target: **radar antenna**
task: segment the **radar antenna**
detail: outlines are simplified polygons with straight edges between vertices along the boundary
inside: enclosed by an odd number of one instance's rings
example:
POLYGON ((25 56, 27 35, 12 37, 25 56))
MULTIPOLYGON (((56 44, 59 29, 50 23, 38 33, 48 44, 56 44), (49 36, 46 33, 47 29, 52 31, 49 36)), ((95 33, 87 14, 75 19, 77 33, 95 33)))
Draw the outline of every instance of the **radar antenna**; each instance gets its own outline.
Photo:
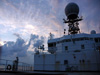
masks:
POLYGON ((65 13, 67 17, 67 19, 63 19, 64 21, 64 23, 68 23, 69 28, 68 33, 68 35, 73 34, 81 33, 80 32, 79 23, 78 22, 82 20, 83 20, 81 15, 80 19, 78 16, 79 10, 79 9, 78 5, 75 3, 70 3, 66 6, 65 11, 65 13))

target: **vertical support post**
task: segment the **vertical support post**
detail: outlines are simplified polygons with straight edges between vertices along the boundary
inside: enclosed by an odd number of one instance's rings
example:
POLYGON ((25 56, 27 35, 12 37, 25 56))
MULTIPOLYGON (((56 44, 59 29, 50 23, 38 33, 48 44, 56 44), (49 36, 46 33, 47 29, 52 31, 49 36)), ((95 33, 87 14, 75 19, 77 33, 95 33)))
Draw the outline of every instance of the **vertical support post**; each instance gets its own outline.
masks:
POLYGON ((5 70, 6 72, 7 64, 8 60, 4 60, 6 61, 5 70))
POLYGON ((22 72, 23 70, 24 72, 24 68, 23 67, 24 67, 22 62, 22 72))

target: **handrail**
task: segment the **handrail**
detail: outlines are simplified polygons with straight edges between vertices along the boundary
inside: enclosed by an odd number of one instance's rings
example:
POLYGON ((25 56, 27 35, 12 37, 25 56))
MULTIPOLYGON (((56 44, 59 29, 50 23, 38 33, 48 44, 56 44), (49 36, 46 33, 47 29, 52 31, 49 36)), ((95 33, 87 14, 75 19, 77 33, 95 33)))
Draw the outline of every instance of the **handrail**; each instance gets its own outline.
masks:
POLYGON ((30 71, 33 71, 33 65, 26 63, 22 62, 18 62, 18 66, 15 65, 17 64, 14 64, 13 60, 0 59, 0 71, 13 71, 15 66, 16 67, 19 68, 15 71, 28 71, 26 70, 30 71), (9 66, 11 69, 8 69, 9 66))

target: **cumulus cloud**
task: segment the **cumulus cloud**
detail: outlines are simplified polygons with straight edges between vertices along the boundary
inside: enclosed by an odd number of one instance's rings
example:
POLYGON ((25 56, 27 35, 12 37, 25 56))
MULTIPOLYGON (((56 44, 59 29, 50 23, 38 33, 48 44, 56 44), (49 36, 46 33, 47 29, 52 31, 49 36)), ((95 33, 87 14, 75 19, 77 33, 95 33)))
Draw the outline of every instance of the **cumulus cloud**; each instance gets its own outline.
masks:
POLYGON ((14 35, 19 38, 20 38, 20 34, 16 33, 12 34, 14 35))
POLYGON ((28 47, 25 45, 24 46, 25 42, 23 39, 19 38, 16 40, 16 42, 11 41, 13 42, 9 41, 5 44, 3 45, 2 50, 2 54, 9 56, 11 55, 14 56, 26 56, 26 52, 28 47))
POLYGON ((44 37, 43 36, 39 37, 38 35, 31 34, 30 38, 28 43, 26 45, 26 41, 23 39, 19 37, 17 38, 16 42, 10 41, 6 42, 2 47, 2 55, 5 56, 12 56, 16 57, 16 56, 20 57, 24 57, 27 56, 28 48, 30 52, 30 50, 33 51, 34 54, 34 49, 37 48, 39 48, 37 47, 43 45, 44 41, 44 37), (32 46, 31 48, 29 47, 32 46))

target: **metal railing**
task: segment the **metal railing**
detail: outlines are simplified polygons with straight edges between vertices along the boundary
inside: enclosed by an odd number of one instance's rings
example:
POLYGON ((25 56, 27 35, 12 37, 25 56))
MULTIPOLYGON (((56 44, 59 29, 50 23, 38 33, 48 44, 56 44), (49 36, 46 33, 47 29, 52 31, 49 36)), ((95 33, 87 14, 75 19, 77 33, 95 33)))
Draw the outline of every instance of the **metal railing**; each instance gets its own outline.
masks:
POLYGON ((45 65, 41 64, 35 64, 34 66, 34 70, 45 70, 43 71, 47 70, 50 71, 48 70, 53 71, 51 70, 56 71, 100 71, 100 63, 96 64, 98 63, 92 63, 90 64, 43 64, 45 65))
MULTIPOLYGON (((13 71, 13 61, 12 60, 0 59, 0 71, 13 71), (8 68, 9 68, 9 69, 8 70, 8 68)), ((21 62, 18 62, 18 69, 15 71, 33 71, 33 65, 21 62)))

